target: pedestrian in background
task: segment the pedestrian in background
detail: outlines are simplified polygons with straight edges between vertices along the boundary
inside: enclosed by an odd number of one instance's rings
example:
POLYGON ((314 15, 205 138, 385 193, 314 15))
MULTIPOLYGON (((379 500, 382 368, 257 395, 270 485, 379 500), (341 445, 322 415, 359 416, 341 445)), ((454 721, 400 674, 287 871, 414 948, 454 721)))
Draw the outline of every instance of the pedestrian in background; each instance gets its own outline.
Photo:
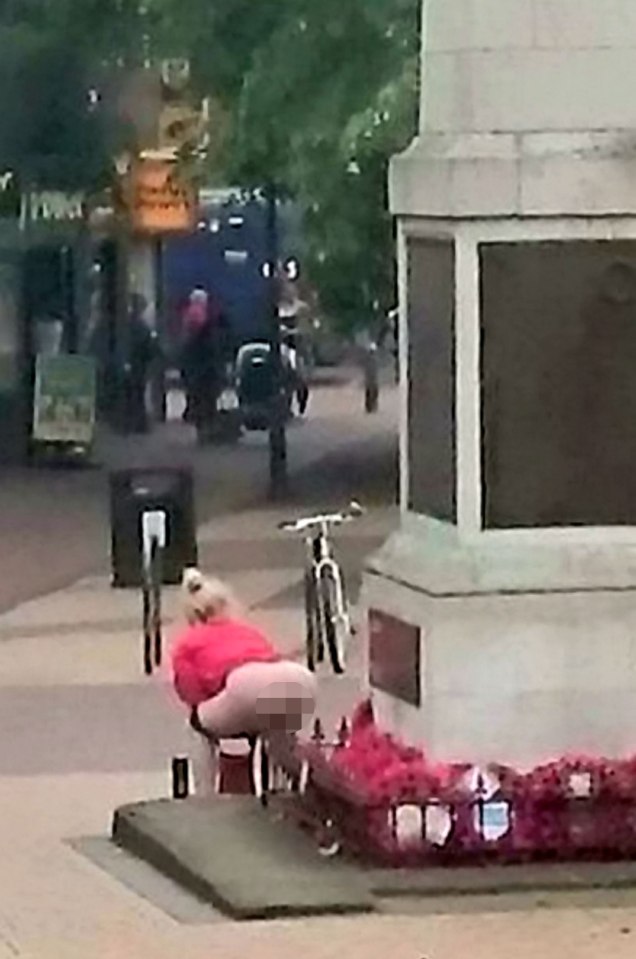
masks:
POLYGON ((212 431, 216 416, 218 399, 223 387, 225 366, 230 347, 227 321, 219 303, 202 288, 195 288, 190 295, 181 319, 181 352, 180 363, 186 396, 186 409, 183 418, 194 425, 201 440, 212 431))
POLYGON ((157 335, 150 327, 147 320, 148 303, 141 294, 133 293, 130 299, 129 311, 127 381, 129 402, 128 407, 129 422, 131 430, 136 433, 146 433, 149 426, 146 398, 151 368, 160 351, 157 335))

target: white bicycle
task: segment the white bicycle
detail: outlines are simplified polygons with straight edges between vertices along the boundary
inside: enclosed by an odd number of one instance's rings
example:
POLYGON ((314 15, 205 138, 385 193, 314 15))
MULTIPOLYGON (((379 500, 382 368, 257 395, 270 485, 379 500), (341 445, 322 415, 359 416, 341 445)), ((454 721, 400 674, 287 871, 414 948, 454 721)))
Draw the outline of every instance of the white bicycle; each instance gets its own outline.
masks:
POLYGON ((306 627, 306 656, 308 668, 314 672, 318 664, 324 662, 326 649, 335 674, 342 674, 345 670, 345 659, 347 642, 352 632, 343 572, 334 554, 330 533, 332 528, 354 520, 363 515, 364 511, 358 503, 352 502, 347 510, 335 513, 315 515, 281 523, 279 528, 284 531, 304 534, 306 550, 304 577, 304 592, 306 627))

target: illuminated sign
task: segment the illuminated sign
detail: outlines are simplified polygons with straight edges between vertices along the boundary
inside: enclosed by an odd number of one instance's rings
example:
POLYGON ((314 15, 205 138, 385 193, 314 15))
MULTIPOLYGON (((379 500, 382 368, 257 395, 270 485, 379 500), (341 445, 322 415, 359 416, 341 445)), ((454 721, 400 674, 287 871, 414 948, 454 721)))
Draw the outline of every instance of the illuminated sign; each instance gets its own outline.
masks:
POLYGON ((60 221, 79 220, 83 219, 85 211, 85 199, 83 194, 67 194, 55 191, 44 191, 30 194, 30 216, 33 221, 60 221))
POLYGON ((132 164, 127 180, 127 185, 124 192, 133 230, 138 233, 159 235, 177 232, 189 232, 195 230, 197 222, 197 197, 195 187, 181 173, 177 164, 168 160, 149 158, 142 158, 132 164))

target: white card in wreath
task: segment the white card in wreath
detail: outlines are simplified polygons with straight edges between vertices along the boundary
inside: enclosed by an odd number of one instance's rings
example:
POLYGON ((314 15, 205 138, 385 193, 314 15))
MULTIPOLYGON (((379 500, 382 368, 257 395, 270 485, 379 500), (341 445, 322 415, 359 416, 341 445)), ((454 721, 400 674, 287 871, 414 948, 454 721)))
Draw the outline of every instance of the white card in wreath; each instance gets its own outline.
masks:
POLYGON ((511 827, 511 816, 509 803, 504 802, 487 802, 476 806, 474 812, 476 828, 487 842, 496 842, 507 835, 511 827))
POLYGON ((426 807, 425 814, 425 832, 426 840, 432 845, 439 847, 445 846, 449 839, 453 828, 453 820, 451 812, 447 807, 436 804, 431 804, 426 807))
POLYGON ((570 793, 577 799, 585 799, 591 797, 593 790, 593 784, 591 774, 587 772, 574 773, 570 776, 569 783, 570 793))
POLYGON ((396 836, 400 846, 411 845, 415 842, 421 841, 423 834, 423 816, 421 807, 413 804, 405 804, 398 807, 396 811, 396 836))

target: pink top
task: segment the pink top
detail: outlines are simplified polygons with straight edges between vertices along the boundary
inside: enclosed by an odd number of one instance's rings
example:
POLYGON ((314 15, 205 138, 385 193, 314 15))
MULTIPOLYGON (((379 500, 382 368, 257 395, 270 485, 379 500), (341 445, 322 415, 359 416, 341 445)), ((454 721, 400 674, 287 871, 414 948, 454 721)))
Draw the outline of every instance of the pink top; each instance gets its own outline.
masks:
POLYGON ((254 662, 278 662, 282 658, 262 632, 247 623, 227 618, 188 627, 178 640, 172 654, 172 660, 175 689, 180 699, 189 706, 196 706, 213 697, 223 690, 229 675, 235 668, 254 662))
POLYGON ((204 326, 208 318, 208 308, 207 303, 203 303, 191 302, 186 307, 183 316, 183 326, 185 331, 190 334, 195 333, 204 326))

